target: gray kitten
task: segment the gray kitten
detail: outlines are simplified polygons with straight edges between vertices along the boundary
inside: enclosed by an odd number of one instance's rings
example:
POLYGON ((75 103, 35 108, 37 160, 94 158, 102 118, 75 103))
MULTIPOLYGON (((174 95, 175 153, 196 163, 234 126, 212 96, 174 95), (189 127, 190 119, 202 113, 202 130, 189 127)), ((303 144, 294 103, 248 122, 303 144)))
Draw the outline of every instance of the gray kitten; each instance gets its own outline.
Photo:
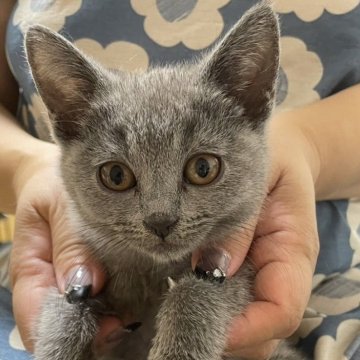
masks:
MULTIPOLYGON (((62 150, 61 170, 67 192, 72 200, 82 238, 108 270, 109 281, 103 294, 94 299, 82 295, 77 298, 65 298, 54 290, 48 297, 38 326, 35 356, 36 360, 86 360, 93 359, 154 360, 222 360, 224 356, 227 329, 232 318, 240 314, 253 298, 252 291, 254 273, 249 264, 245 263, 235 277, 225 280, 220 266, 214 270, 199 267, 196 275, 190 269, 191 252, 200 247, 219 247, 220 243, 248 224, 250 218, 259 212, 266 193, 267 162, 265 128, 273 106, 279 58, 279 34, 277 18, 266 1, 246 13, 212 51, 193 63, 151 69, 142 75, 107 70, 88 58, 62 37, 41 26, 32 27, 26 35, 26 52, 35 83, 48 109, 54 138, 62 150), (95 355, 92 345, 100 315, 113 312, 121 318, 129 314, 143 325, 133 333, 125 332, 119 345, 113 353, 102 357, 95 355), (167 277, 174 279, 168 288, 167 277)), ((301 355, 282 344, 272 359, 304 359, 301 355)))

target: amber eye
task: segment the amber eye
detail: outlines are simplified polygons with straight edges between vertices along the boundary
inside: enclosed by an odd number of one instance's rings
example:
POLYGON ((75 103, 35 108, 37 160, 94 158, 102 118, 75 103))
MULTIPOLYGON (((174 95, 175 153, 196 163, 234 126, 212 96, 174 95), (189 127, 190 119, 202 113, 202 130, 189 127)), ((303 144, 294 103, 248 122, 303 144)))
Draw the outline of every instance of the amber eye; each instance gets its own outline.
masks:
POLYGON ((124 191, 130 189, 136 185, 136 180, 134 175, 132 171, 125 165, 120 163, 114 162, 110 162, 101 166, 100 171, 100 179, 104 186, 112 190, 117 191, 124 191))
POLYGON ((198 155, 190 159, 186 165, 184 174, 186 179, 192 184, 197 185, 206 185, 210 183, 216 179, 220 172, 220 161, 216 156, 207 154, 201 154, 203 155, 198 155))

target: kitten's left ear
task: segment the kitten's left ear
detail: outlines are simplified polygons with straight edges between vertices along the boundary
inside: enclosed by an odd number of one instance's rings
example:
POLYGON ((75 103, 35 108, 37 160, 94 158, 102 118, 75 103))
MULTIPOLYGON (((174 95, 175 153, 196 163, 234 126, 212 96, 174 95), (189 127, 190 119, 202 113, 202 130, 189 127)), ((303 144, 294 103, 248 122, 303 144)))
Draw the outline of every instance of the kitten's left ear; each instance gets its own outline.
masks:
POLYGON ((29 29, 26 35, 25 44, 27 57, 36 86, 49 112, 49 115, 56 139, 63 143, 76 139, 81 137, 82 130, 86 124, 86 112, 89 108, 91 103, 94 99, 97 90, 101 88, 102 80, 105 75, 104 69, 90 60, 78 50, 67 40, 58 34, 43 26, 37 25, 29 29))
POLYGON ((245 13, 241 19, 228 33, 206 61, 205 70, 205 81, 210 81, 227 96, 236 100, 238 104, 244 107, 245 114, 253 123, 254 127, 266 120, 272 109, 274 99, 276 79, 278 75, 279 59, 279 31, 278 20, 268 0, 265 0, 245 13))

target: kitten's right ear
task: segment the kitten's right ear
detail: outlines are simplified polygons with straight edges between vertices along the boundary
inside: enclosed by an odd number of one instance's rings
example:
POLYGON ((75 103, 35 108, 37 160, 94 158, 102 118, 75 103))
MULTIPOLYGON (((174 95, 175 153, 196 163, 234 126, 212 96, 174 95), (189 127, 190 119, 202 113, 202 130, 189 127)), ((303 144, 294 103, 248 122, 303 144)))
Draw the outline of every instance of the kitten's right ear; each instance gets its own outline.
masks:
POLYGON ((86 109, 88 109, 91 101, 94 98, 96 90, 101 86, 101 71, 99 66, 95 65, 88 59, 68 41, 58 34, 45 27, 37 25, 30 28, 27 33, 25 39, 26 52, 28 61, 35 84, 48 110, 55 137, 61 142, 66 142, 80 137, 82 127, 84 126, 86 109))

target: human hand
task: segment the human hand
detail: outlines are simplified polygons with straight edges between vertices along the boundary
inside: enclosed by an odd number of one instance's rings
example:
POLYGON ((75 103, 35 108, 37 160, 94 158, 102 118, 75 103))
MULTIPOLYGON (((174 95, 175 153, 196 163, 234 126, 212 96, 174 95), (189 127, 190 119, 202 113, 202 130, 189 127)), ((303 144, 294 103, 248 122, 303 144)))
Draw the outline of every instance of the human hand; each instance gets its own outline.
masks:
MULTIPOLYGON (((230 355, 235 355, 250 359, 266 359, 277 346, 278 340, 290 336, 299 326, 311 292, 312 277, 319 249, 315 210, 315 194, 314 187, 318 166, 316 155, 306 136, 296 124, 283 118, 272 121, 269 131, 270 173, 268 184, 268 192, 260 216, 251 224, 247 224, 246 228, 227 242, 224 250, 230 254, 231 260, 227 275, 232 276, 240 266, 247 255, 257 272, 255 284, 255 301, 249 305, 245 313, 234 320, 229 331, 228 351, 230 355)), ((193 258, 193 266, 197 263, 198 253, 193 258)))
MULTIPOLYGON (((32 158, 22 162, 17 171, 14 183, 17 196, 16 219, 16 226, 13 247, 10 264, 10 273, 13 290, 13 300, 15 319, 25 346, 28 350, 33 351, 34 325, 39 316, 41 306, 47 295, 50 287, 57 287, 63 294, 68 284, 80 283, 84 285, 92 285, 91 291, 93 295, 99 292, 105 283, 105 275, 99 264, 95 262, 87 252, 86 248, 74 231, 72 223, 67 216, 69 204, 62 182, 58 174, 57 166, 60 154, 57 146, 45 143, 39 146, 39 152, 32 158)), ((96 342, 98 346, 106 346, 105 340, 110 332, 122 325, 117 318, 108 318, 101 321, 102 325, 96 342)))

